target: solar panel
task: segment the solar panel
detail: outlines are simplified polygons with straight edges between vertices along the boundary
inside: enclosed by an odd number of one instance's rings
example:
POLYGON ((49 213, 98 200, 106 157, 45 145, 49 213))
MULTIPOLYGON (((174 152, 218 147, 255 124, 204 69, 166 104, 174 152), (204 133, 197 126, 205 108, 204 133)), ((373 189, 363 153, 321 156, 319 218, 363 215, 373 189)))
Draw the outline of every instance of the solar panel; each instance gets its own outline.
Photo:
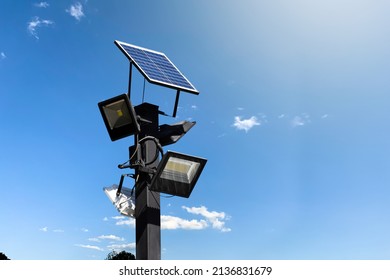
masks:
POLYGON ((189 81, 169 59, 164 53, 158 52, 122 42, 116 40, 115 43, 119 48, 137 68, 150 83, 158 84, 164 86, 195 94, 200 94, 196 89, 189 81))

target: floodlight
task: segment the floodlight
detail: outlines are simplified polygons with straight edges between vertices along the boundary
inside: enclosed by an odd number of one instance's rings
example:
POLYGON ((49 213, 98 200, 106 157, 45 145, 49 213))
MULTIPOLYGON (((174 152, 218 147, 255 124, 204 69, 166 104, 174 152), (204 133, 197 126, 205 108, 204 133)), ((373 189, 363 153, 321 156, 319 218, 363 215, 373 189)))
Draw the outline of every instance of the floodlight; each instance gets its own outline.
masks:
POLYGON ((133 107, 126 93, 101 102, 98 105, 111 140, 114 141, 140 132, 140 126, 137 121, 137 116, 133 107))
POLYGON ((205 165, 208 160, 201 158, 187 155, 175 152, 168 151, 162 158, 156 172, 153 177, 149 190, 159 192, 188 198, 190 195, 205 165))
POLYGON ((115 206, 116 208, 122 215, 130 217, 135 218, 135 192, 128 188, 122 187, 119 195, 117 195, 118 187, 119 189, 118 185, 115 184, 110 187, 107 187, 103 188, 104 191, 110 200, 115 206))
POLYGON ((158 138, 161 145, 162 146, 170 145, 171 144, 175 143, 189 131, 196 123, 197 122, 182 121, 181 122, 171 125, 164 124, 159 126, 159 131, 156 137, 158 138))

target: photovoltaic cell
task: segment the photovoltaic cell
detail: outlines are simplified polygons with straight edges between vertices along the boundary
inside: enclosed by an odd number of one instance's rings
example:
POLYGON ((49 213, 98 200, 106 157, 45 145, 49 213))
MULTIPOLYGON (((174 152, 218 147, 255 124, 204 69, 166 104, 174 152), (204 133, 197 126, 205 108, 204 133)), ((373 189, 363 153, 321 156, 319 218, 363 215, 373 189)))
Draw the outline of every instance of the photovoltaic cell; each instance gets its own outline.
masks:
POLYGON ((193 85, 188 80, 168 58, 164 53, 158 52, 133 45, 125 43, 116 40, 115 43, 121 50, 138 69, 149 82, 196 94, 199 93, 193 85))

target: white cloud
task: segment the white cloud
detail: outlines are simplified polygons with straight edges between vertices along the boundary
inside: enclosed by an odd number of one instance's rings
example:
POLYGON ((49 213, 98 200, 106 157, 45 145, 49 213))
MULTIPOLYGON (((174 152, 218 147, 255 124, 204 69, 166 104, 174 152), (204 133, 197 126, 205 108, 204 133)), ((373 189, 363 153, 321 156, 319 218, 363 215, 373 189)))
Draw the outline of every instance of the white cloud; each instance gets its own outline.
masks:
MULTIPOLYGON (((181 207, 191 214, 195 214, 203 216, 206 219, 192 219, 190 220, 168 215, 161 215, 161 230, 174 230, 178 229, 191 230, 202 230, 207 228, 211 225, 215 229, 225 232, 231 231, 231 229, 225 226, 225 221, 229 219, 224 212, 208 211, 206 207, 203 206, 199 207, 181 207)), ((120 226, 125 225, 129 225, 135 228, 135 219, 130 219, 126 217, 122 216, 116 216, 111 218, 116 221, 116 225, 120 226)), ((119 241, 118 237, 112 236, 100 236, 95 239, 90 239, 90 241, 99 241, 102 239, 109 239, 119 241)))
MULTIPOLYGON (((53 231, 51 232, 58 233, 62 233, 66 232, 62 229, 55 229, 50 231, 53 231)), ((49 230, 49 229, 47 226, 39 229, 39 230, 43 232, 48 232, 49 230)))
POLYGON ((75 246, 83 248, 91 249, 100 251, 104 251, 103 249, 97 246, 91 245, 76 244, 75 246))
POLYGON ((184 209, 188 212, 194 214, 200 215, 206 218, 209 223, 211 223, 212 227, 219 230, 223 232, 228 232, 232 229, 225 227, 225 220, 228 220, 229 218, 224 212, 208 211, 208 210, 205 206, 197 207, 188 207, 184 206, 182 208, 184 209))
POLYGON ((200 230, 206 228, 208 225, 206 221, 204 220, 186 220, 178 217, 163 215, 161 217, 161 229, 173 230, 175 229, 196 230, 200 230))
POLYGON ((120 241, 124 241, 124 238, 119 237, 114 235, 103 235, 96 237, 100 240, 105 240, 120 241))
POLYGON ((40 8, 45 8, 49 7, 49 3, 45 2, 38 2, 40 3, 35 3, 34 6, 40 8))
POLYGON ((4 52, 1 52, 0 55, 0 60, 2 60, 6 58, 7 58, 7 57, 4 52))
MULTIPOLYGON (((115 217, 116 221, 116 225, 123 226, 121 225, 131 226, 135 227, 135 219, 131 219, 123 216, 117 216, 119 217, 115 217)), ((114 217, 112 218, 114 219, 114 217)))
POLYGON ((234 119, 234 121, 233 126, 237 128, 235 129, 241 130, 245 130, 245 132, 247 132, 252 128, 257 125, 260 125, 260 123, 256 117, 254 116, 248 119, 241 119, 241 117, 237 116, 234 119))
POLYGON ((84 232, 88 232, 90 231, 86 228, 81 228, 81 231, 84 232))
POLYGON ((115 250, 113 251, 117 250, 119 251, 122 250, 134 250, 136 247, 136 243, 129 243, 127 244, 115 244, 107 246, 108 249, 111 250, 115 250))
POLYGON ((77 20, 80 21, 82 17, 86 16, 85 15, 83 11, 83 7, 81 3, 77 2, 75 4, 70 6, 70 8, 65 11, 69 13, 69 14, 77 20))
POLYGON ((126 218, 123 216, 112 216, 114 217, 110 217, 115 220, 121 220, 126 218))
POLYGON ((89 238, 88 241, 97 242, 101 242, 101 240, 100 239, 95 237, 96 238, 89 238))
POLYGON ((46 27, 51 25, 55 23, 51 20, 41 19, 38 17, 34 17, 29 23, 28 21, 28 25, 27 29, 29 33, 37 39, 39 39, 37 32, 37 29, 41 27, 46 27))
POLYGON ((325 114, 321 116, 321 120, 322 119, 328 118, 328 114, 325 114))
POLYGON ((116 225, 122 226, 120 225, 126 225, 130 226, 135 225, 135 221, 134 219, 130 220, 131 219, 128 219, 124 220, 120 220, 116 222, 116 225))
POLYGON ((40 228, 39 230, 45 232, 49 231, 48 230, 48 227, 42 227, 44 228, 40 228))
MULTIPOLYGON (((116 221, 115 224, 116 225, 121 226, 125 225, 126 226, 131 226, 135 227, 135 219, 129 218, 130 217, 120 216, 114 216, 110 218, 116 221)), ((102 220, 105 221, 109 221, 109 218, 106 217, 102 220)))

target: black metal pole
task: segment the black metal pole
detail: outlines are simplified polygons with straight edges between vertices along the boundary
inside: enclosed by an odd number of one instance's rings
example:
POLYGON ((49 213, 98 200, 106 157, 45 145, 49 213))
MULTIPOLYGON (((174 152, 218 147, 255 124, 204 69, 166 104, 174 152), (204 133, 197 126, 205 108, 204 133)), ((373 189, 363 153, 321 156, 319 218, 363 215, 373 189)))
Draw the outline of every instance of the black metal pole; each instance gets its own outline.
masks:
MULTIPOLYGON (((150 191, 146 186, 149 174, 144 173, 136 174, 139 177, 136 186, 136 260, 161 260, 161 230, 160 226, 161 222, 160 213, 160 193, 150 191)), ((141 133, 135 138, 136 144, 143 138, 149 136, 156 136, 158 129, 158 106, 148 103, 144 103, 135 107, 136 114, 148 122, 141 122, 141 133)), ((137 158, 142 159, 148 168, 158 167, 159 158, 156 159, 156 154, 158 150, 154 141, 144 141, 137 151, 138 155, 137 158)))
POLYGON ((178 104, 180 95, 180 90, 177 90, 175 102, 174 107, 174 109, 172 117, 175 118, 177 113, 178 104))
POLYGON ((129 71, 129 75, 128 90, 128 97, 130 101, 131 99, 130 100, 131 95, 131 86, 132 70, 132 62, 130 61, 129 71))

